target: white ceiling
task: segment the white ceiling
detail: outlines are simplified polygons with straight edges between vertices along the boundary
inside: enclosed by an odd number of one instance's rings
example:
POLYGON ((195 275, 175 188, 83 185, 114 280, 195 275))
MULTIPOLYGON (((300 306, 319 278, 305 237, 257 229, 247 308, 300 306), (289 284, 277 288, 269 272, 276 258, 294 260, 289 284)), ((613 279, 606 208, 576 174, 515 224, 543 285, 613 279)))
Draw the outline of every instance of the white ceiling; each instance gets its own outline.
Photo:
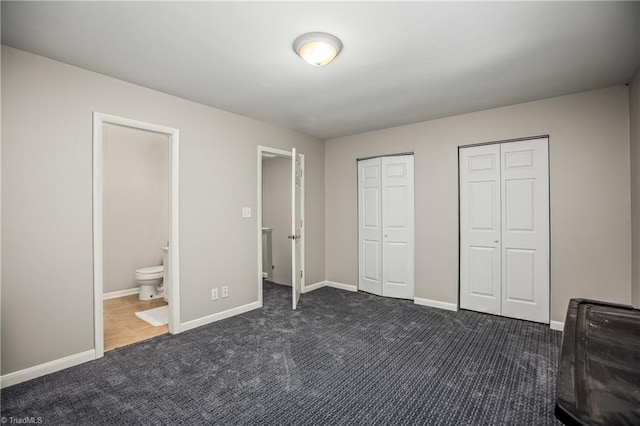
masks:
POLYGON ((301 131, 323 139, 626 83, 640 64, 640 2, 430 3, 357 2, 353 3, 267 2, 157 2, 124 3, 68 2, 2 2, 2 43, 107 75, 232 112, 301 131), (345 48, 332 64, 318 68, 310 66, 294 54, 291 44, 298 35, 313 31, 331 32, 342 40, 345 48))

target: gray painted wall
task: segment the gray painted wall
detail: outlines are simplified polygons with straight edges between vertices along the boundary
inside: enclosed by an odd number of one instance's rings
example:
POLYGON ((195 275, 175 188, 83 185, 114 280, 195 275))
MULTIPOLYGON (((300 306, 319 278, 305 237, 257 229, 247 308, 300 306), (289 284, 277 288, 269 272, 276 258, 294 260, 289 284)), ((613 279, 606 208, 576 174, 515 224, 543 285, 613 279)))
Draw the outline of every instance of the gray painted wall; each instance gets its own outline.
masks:
POLYGON ((632 232, 632 302, 635 307, 640 308, 640 68, 639 68, 629 86, 629 120, 630 136, 631 170, 632 232))
POLYGON ((180 129, 180 189, 181 321, 185 322, 250 303, 258 301, 257 221, 255 215, 257 203, 257 144, 288 150, 295 147, 305 154, 306 165, 307 275, 309 284, 324 280, 324 146, 322 140, 131 84, 25 52, 2 46, 2 260, 1 353, 2 375, 93 349, 92 204, 92 113, 96 111, 180 129), (229 298, 210 301, 210 288, 229 285, 229 298), (253 207, 253 218, 241 218, 241 207, 253 207))
POLYGON ((103 129, 103 269, 104 273, 103 292, 106 293, 139 287, 135 279, 135 271, 139 268, 163 264, 161 247, 166 245, 169 237, 169 137, 163 134, 109 124, 104 124, 103 129))
POLYGON ((329 140, 325 145, 326 237, 326 279, 357 286, 357 187, 356 158, 400 152, 415 151, 416 275, 415 296, 444 302, 458 303, 458 273, 458 146, 462 145, 548 134, 550 139, 551 279, 551 320, 563 321, 568 301, 571 297, 583 297, 629 303, 631 291, 631 244, 628 88, 621 86, 521 104, 329 140))
POLYGON ((263 226, 273 228, 272 235, 272 259, 274 267, 273 272, 273 281, 280 284, 291 285, 292 278, 291 265, 292 260, 291 251, 291 240, 287 238, 291 233, 291 159, 280 157, 263 159, 263 226))

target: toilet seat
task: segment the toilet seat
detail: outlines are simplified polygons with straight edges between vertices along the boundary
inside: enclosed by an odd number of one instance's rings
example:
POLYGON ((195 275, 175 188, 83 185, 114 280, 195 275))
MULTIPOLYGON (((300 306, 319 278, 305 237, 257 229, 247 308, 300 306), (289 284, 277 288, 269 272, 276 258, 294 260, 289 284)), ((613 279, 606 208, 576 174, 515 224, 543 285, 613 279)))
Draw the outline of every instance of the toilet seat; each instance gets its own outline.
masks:
POLYGON ((151 280, 158 279, 163 277, 164 267, 162 265, 158 266, 146 267, 136 270, 136 280, 151 280))

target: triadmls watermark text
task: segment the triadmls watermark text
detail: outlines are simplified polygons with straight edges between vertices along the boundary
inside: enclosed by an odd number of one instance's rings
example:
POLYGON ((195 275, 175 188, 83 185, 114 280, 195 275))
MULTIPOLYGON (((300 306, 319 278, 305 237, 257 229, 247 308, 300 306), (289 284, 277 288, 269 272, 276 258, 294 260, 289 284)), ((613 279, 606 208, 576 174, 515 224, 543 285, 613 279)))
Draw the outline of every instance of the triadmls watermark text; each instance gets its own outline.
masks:
POLYGON ((4 417, 4 416, 0 418, 0 423, 3 424, 17 425, 20 424, 42 424, 44 420, 42 417, 31 416, 13 417, 14 416, 4 417))

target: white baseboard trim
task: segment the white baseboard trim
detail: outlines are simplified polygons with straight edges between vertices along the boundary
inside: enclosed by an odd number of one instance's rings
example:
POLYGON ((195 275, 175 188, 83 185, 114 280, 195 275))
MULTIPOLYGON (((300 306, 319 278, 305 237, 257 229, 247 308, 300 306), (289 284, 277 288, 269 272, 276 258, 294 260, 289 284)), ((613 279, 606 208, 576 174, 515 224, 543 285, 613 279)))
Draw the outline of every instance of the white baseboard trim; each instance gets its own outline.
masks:
POLYGON ((321 281, 316 283, 304 286, 302 289, 302 293, 307 293, 318 289, 326 286, 326 281, 321 281))
POLYGON ((427 306, 446 310, 453 311, 458 311, 458 305, 454 303, 445 302, 428 299, 424 298, 414 297, 414 303, 418 305, 427 306))
POLYGON ((181 332, 182 332, 218 321, 248 312, 255 309, 261 308, 262 304, 258 301, 234 308, 214 314, 210 315, 194 320, 185 322, 181 324, 181 332))
POLYGON ((121 297, 137 294, 139 294, 140 290, 140 287, 137 287, 133 288, 105 293, 103 295, 103 300, 111 299, 121 297))
POLYGON ((552 330, 563 331, 564 327, 564 322, 556 321, 550 321, 550 327, 552 330))
POLYGON ((268 273, 266 272, 262 272, 262 277, 264 278, 268 278, 268 273))
POLYGON ((325 286, 331 287, 334 288, 353 292, 357 292, 358 290, 357 286, 348 284, 341 283, 330 281, 325 281, 325 286))
POLYGON ((0 388, 4 388, 55 372, 84 363, 90 361, 95 360, 95 350, 92 349, 87 351, 75 354, 59 359, 31 367, 1 376, 0 379, 0 388))

